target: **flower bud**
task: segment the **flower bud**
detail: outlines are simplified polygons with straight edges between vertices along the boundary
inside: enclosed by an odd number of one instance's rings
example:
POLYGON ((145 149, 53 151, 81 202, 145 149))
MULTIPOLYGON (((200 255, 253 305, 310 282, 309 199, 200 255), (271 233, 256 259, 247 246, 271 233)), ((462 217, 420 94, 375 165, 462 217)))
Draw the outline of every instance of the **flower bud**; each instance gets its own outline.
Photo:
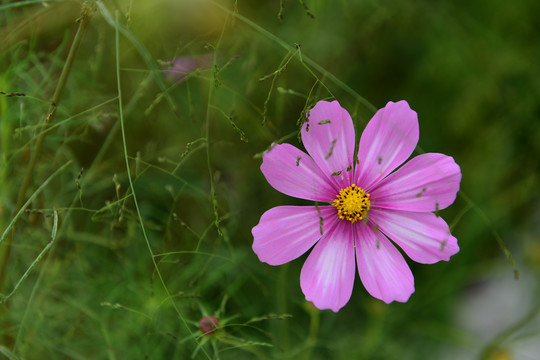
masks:
POLYGON ((213 335, 215 331, 218 327, 219 326, 219 322, 217 318, 211 315, 207 315, 209 316, 204 316, 199 322, 199 328, 203 335, 209 336, 213 335))

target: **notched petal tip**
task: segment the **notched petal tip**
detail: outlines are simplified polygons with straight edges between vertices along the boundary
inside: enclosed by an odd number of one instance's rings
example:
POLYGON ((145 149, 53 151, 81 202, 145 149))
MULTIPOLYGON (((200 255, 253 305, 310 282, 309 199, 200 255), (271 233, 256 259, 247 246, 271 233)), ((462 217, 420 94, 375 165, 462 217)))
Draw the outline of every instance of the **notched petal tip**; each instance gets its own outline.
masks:
POLYGON ((336 304, 332 304, 330 305, 322 302, 317 298, 309 298, 306 294, 305 297, 306 301, 310 302, 314 307, 320 310, 330 310, 336 313, 343 308, 346 304, 346 303, 338 305, 336 304))
POLYGON ((460 251, 460 249, 458 245, 457 238, 456 238, 448 232, 447 233, 447 238, 441 241, 440 240, 439 252, 441 256, 440 259, 442 261, 449 261, 452 256, 456 254, 460 251))
POLYGON ((312 302, 319 309, 329 309, 335 312, 339 311, 350 299, 352 292, 355 274, 355 264, 353 238, 352 230, 350 224, 346 222, 337 220, 327 233, 316 245, 304 264, 301 271, 300 278, 300 282, 302 290, 307 300, 312 302))
POLYGON ((389 100, 385 106, 386 107, 392 107, 397 106, 402 107, 406 109, 408 109, 414 112, 415 111, 411 109, 410 106, 406 100, 399 100, 395 102, 389 100))
POLYGON ((451 235, 448 225, 441 217, 437 217, 434 213, 422 212, 414 212, 384 209, 372 209, 370 215, 370 220, 377 223, 379 230, 391 239, 415 262, 426 264, 431 264, 441 261, 448 261, 452 255, 456 254, 459 250, 457 243, 457 239, 451 235))
POLYGON ((336 101, 320 101, 309 111, 307 120, 302 126, 301 135, 303 143, 307 151, 321 170, 328 178, 330 182, 338 184, 341 186, 343 182, 331 175, 344 170, 352 164, 355 146, 355 138, 354 127, 352 119, 347 111, 336 101))
POLYGON ((400 252, 392 245, 388 239, 376 229, 367 224, 365 226, 356 226, 356 252, 358 271, 362 282, 367 291, 374 297, 379 299, 388 304, 394 301, 403 302, 407 302, 414 290, 414 278, 410 269, 400 252))
POLYGON ((437 153, 425 153, 412 158, 399 169, 382 180, 370 191, 374 207, 417 212, 431 212, 444 209, 454 202, 460 186, 461 170, 452 157, 437 153))
POLYGON ((419 126, 417 113, 411 109, 406 101, 402 100, 396 103, 390 102, 376 113, 368 123, 360 139, 358 158, 359 162, 356 168, 356 182, 365 188, 371 188, 406 160, 412 153, 418 142, 419 136, 419 126))

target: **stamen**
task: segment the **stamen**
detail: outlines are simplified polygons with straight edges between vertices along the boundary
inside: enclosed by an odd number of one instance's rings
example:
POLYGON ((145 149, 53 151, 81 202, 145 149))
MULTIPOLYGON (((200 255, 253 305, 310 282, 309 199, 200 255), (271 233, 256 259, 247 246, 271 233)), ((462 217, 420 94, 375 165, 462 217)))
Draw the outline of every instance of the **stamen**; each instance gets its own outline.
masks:
POLYGON ((369 199, 370 195, 366 193, 362 188, 358 187, 354 184, 352 185, 340 190, 340 191, 336 198, 331 204, 337 208, 339 218, 353 222, 364 219, 370 207, 370 201, 369 199))

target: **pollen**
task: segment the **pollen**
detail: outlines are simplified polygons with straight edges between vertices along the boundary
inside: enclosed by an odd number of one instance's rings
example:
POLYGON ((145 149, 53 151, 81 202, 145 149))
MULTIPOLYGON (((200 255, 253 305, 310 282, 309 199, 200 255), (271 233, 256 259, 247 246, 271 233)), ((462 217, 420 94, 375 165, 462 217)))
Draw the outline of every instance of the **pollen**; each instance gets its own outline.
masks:
POLYGON ((371 205, 369 199, 370 195, 365 192, 362 188, 358 187, 354 184, 352 185, 340 190, 340 191, 336 198, 331 204, 337 208, 339 218, 350 221, 351 223, 355 223, 356 221, 364 219, 371 205))

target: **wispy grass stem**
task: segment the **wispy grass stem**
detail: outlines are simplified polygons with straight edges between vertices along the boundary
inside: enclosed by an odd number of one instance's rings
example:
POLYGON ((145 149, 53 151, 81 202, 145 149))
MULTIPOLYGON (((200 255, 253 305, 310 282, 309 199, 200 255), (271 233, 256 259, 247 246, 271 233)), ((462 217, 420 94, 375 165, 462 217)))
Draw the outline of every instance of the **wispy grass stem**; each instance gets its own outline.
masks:
MULTIPOLYGON (((117 10, 115 13, 115 45, 116 67, 116 71, 118 98, 119 112, 120 126, 123 150, 126 168, 126 171, 130 189, 132 193, 134 206, 135 206, 137 217, 147 247, 150 254, 152 263, 156 273, 169 301, 183 324, 190 335, 193 335, 188 323, 180 311, 174 300, 174 299, 166 285, 163 277, 156 261, 155 255, 149 241, 140 210, 131 174, 128 152, 127 148, 123 109, 120 70, 119 31, 118 12, 117 10)), ((210 356, 203 347, 202 349, 203 352, 209 360, 210 356)), ((197 339, 194 338, 194 340, 198 343, 197 339)))
MULTIPOLYGON (((19 213, 25 201, 30 182, 34 173, 34 169, 41 153, 41 149, 47 133, 46 130, 50 125, 56 113, 60 100, 71 70, 74 61, 86 28, 91 18, 92 14, 91 8, 84 6, 82 13, 78 21, 79 24, 68 54, 67 58, 65 62, 48 110, 37 139, 18 193, 16 204, 12 213, 14 216, 19 213)), ((5 272, 9 258, 12 241, 11 235, 7 241, 0 256, 0 289, 3 289, 3 284, 5 272)))

